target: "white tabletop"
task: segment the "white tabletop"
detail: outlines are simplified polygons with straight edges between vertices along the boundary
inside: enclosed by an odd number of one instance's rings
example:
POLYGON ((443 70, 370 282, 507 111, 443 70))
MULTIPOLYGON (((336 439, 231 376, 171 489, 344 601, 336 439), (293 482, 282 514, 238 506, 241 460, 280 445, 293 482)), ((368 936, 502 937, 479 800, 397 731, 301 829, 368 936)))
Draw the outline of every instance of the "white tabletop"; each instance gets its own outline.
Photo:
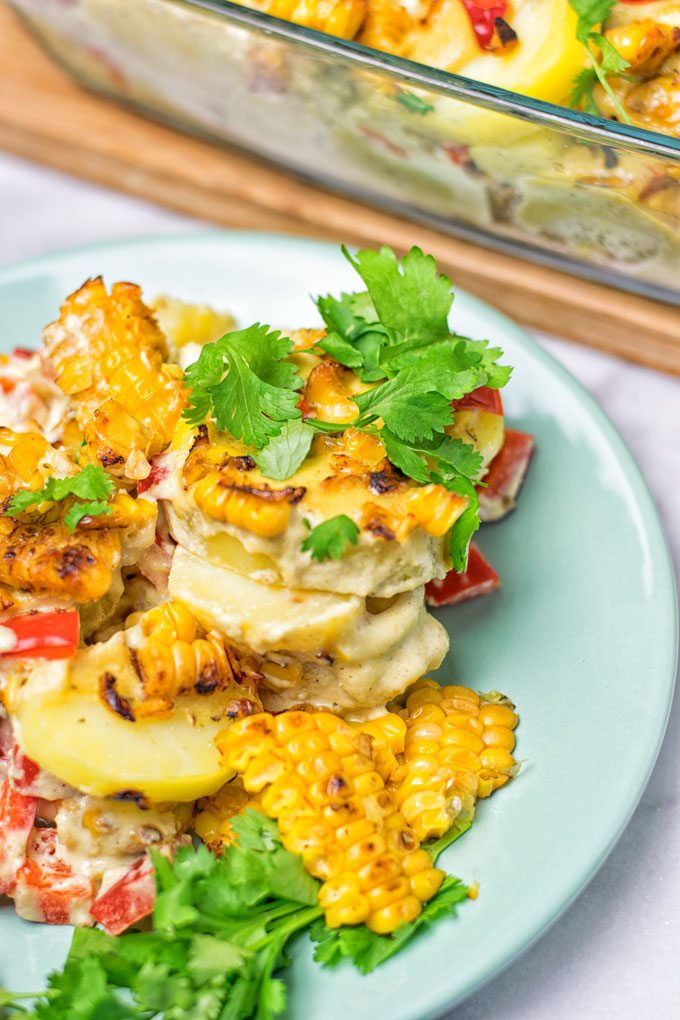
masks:
MULTIPOLYGON (((446 1018, 453 1020, 637 1020, 642 1014, 660 1020, 680 1016, 680 703, 677 697, 665 743, 643 800, 615 850, 583 894, 548 934, 516 963, 446 1018)), ((196 222, 157 207, 0 155, 0 265, 73 245, 118 237, 196 229, 196 222)), ((680 381, 556 339, 537 336, 595 395, 631 447, 659 506, 676 564, 680 566, 680 381)), ((640 676, 641 694, 646 679, 640 676)))

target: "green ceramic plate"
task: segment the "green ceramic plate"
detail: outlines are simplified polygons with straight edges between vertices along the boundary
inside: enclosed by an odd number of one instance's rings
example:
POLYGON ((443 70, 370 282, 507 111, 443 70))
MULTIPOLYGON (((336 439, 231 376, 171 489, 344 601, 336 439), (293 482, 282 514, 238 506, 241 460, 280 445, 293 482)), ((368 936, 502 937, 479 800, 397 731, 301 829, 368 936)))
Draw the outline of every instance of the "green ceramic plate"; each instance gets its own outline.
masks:
MULTIPOLYGON (((521 712, 518 753, 524 764, 516 783, 481 805, 473 829, 443 859, 448 870, 480 885, 480 896, 369 978, 360 976, 349 966, 326 973, 313 964, 309 944, 300 943, 289 977, 293 1020, 425 1020, 456 1004, 507 965, 560 916, 611 851, 640 798, 660 746, 672 694, 676 652, 676 614, 672 570, 656 511, 631 457, 607 419, 574 380, 513 323, 474 298, 457 293, 452 320, 457 330, 501 344, 515 369, 505 400, 511 424, 536 435, 538 450, 517 511, 503 522, 483 528, 479 544, 503 577, 500 593, 441 613, 452 639, 452 654, 439 675, 483 690, 500 689, 510 694, 521 712)), ((42 325, 55 315, 60 299, 93 274, 139 281, 150 295, 163 291, 229 308, 243 324, 258 320, 291 327, 317 321, 308 295, 355 288, 354 274, 334 246, 288 238, 235 233, 164 238, 93 247, 32 262, 0 272, 0 344, 35 346, 42 325)), ((0 982, 18 989, 41 988, 49 969, 61 964, 71 932, 18 921, 9 906, 0 909, 0 982)))

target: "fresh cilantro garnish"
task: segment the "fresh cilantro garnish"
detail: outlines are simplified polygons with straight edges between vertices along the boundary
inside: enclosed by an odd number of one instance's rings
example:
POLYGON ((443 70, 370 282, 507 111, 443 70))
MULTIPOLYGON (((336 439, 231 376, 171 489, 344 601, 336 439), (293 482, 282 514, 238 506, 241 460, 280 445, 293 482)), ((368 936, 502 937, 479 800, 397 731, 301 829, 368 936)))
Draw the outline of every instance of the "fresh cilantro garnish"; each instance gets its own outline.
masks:
POLYGON ((380 322, 367 292, 352 294, 342 294, 339 300, 329 296, 317 298, 317 306, 327 328, 327 334, 316 346, 338 362, 354 370, 363 382, 374 382, 385 378, 385 371, 380 367, 379 358, 381 348, 388 340, 386 329, 380 322))
POLYGON ((186 369, 185 379, 190 391, 189 403, 183 415, 191 424, 198 425, 212 412, 218 428, 260 450, 273 437, 279 434, 283 423, 301 417, 297 404, 299 398, 297 393, 303 383, 293 363, 287 360, 293 346, 292 341, 265 325, 256 324, 244 329, 229 333, 220 339, 203 347, 199 359, 186 369))
POLYGON ((310 934, 316 945, 314 959, 325 966, 335 966, 348 957, 363 974, 369 973, 396 954, 421 931, 442 918, 455 916, 457 906, 467 899, 468 888, 457 878, 447 876, 435 897, 425 905, 422 912, 413 922, 403 925, 390 935, 377 935, 364 926, 330 929, 320 920, 313 924, 310 934))
POLYGON ((402 90, 398 90, 395 97, 397 102, 401 103, 404 107, 412 112, 424 115, 436 109, 432 104, 425 101, 416 94, 402 90))
POLYGON ((307 520, 303 521, 310 530, 308 535, 302 543, 302 550, 310 552, 312 559, 323 561, 328 559, 339 560, 350 544, 357 545, 360 530, 353 521, 345 515, 338 515, 311 529, 307 520))
MULTIPOLYGON (((199 358, 185 373, 191 397, 184 416, 194 425, 213 415, 216 425, 255 448, 254 457, 264 476, 283 481, 295 474, 308 455, 314 430, 333 434, 350 427, 384 437, 390 459, 403 473, 424 485, 432 481, 462 494, 470 492, 468 509, 457 523, 452 541, 452 557, 459 570, 464 568, 467 552, 464 539, 478 527, 477 500, 472 483, 479 478, 482 461, 471 446, 449 439, 445 431, 455 421, 451 403, 481 386, 499 388, 507 383, 511 369, 498 363, 501 349, 452 333, 447 322, 453 299, 450 279, 438 271, 435 260, 415 246, 400 261, 389 247, 350 254, 343 246, 344 255, 362 279, 364 290, 317 298, 317 306, 328 331, 316 344, 316 351, 351 369, 369 388, 352 398, 358 411, 354 420, 340 424, 312 419, 302 422, 297 392, 303 383, 290 358, 293 342, 261 324, 232 333, 204 347, 199 358)), ((302 547, 318 560, 337 558, 357 539, 357 528, 343 515, 314 529, 302 547)))
POLYGON ((5 512, 8 516, 16 516, 28 509, 44 502, 60 502, 72 497, 77 499, 64 515, 64 522, 70 531, 74 532, 79 521, 84 517, 112 513, 112 508, 109 501, 115 490, 115 485, 104 469, 99 466, 88 464, 77 474, 63 478, 49 477, 40 490, 20 490, 13 495, 5 512))
POLYGON ((630 119, 609 81, 609 74, 617 75, 622 74, 630 65, 601 33, 593 30, 607 21, 618 0, 569 0, 570 5, 578 17, 576 36, 586 50, 591 67, 584 69, 577 74, 574 80, 570 100, 573 106, 583 105, 585 111, 596 116, 600 114, 593 97, 593 89, 599 83, 609 96, 620 120, 631 125, 630 119), (599 49, 599 56, 593 46, 599 49))
POLYGON ((283 423, 279 435, 273 436, 261 450, 253 456, 263 475, 269 478, 277 480, 284 480, 296 473, 308 454, 314 434, 313 429, 299 418, 283 423))
MULTIPOLYGON (((300 858, 287 851, 281 843, 276 823, 251 809, 231 821, 238 842, 227 847, 221 859, 213 856, 204 846, 181 848, 172 862, 152 850, 157 891, 152 931, 132 931, 115 938, 97 929, 76 929, 65 968, 50 975, 48 991, 34 995, 0 991, 0 1010, 31 1020, 145 1020, 159 1016, 172 1020, 276 1020, 286 1009, 286 986, 280 974, 290 962, 286 949, 293 938, 307 929, 317 944, 315 958, 329 967, 348 957, 364 974, 391 958, 421 930, 440 918, 453 916, 468 892, 459 879, 448 877, 417 919, 387 936, 373 934, 364 925, 331 930, 326 927, 318 901, 320 884, 307 873, 300 858), (27 999, 36 999, 32 1009, 21 1005, 27 999)), ((458 826, 427 848, 433 857, 469 826, 458 826)))

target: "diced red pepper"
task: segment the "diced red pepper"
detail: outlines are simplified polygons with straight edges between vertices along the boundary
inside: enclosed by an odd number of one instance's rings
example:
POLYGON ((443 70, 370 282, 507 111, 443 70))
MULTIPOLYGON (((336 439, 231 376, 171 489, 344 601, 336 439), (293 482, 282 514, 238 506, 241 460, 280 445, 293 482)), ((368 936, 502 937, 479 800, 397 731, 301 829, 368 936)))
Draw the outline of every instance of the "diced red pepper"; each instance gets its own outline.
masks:
POLYGON ((89 909, 93 896, 93 885, 90 879, 76 875, 68 864, 59 855, 56 829, 45 828, 35 832, 29 843, 27 857, 18 869, 12 894, 17 912, 21 917, 50 924, 86 924, 89 920, 89 909))
POLYGON ((15 743, 12 753, 12 781, 15 789, 25 793, 29 791, 37 779, 41 771, 40 767, 37 762, 25 755, 15 743))
POLYGON ((27 845, 34 825, 38 804, 37 798, 24 795, 12 785, 9 779, 5 778, 0 787, 0 894, 11 892, 14 888, 17 872, 25 857, 27 845))
POLYGON ((0 377, 0 389, 4 394, 8 394, 14 391, 17 385, 16 380, 10 378, 4 377, 0 377))
POLYGON ((71 657, 78 647, 80 619, 77 610, 69 609, 25 614, 2 622, 1 626, 10 630, 15 634, 16 644, 8 651, 0 653, 0 657, 34 657, 48 659, 58 659, 71 657))
POLYGON ((467 570, 461 574, 452 569, 443 580, 434 580, 425 585, 425 594, 427 605, 434 607, 449 606, 465 600, 492 592, 500 586, 499 576, 484 557, 476 545, 472 543, 469 550, 468 565, 467 570))
POLYGON ((20 346, 14 348, 12 355, 13 357, 21 359, 30 359, 36 354, 35 350, 20 346))
POLYGON ((492 49, 491 44, 495 29, 495 22, 497 18, 505 18, 508 5, 506 0, 462 0, 469 17, 480 46, 485 49, 492 49))
POLYGON ((90 914, 109 934, 118 935, 134 924, 150 914, 153 910, 155 898, 155 885, 152 863, 147 856, 138 861, 114 884, 104 893, 95 900, 90 909, 90 914))
POLYGON ((498 520, 514 507, 517 496, 525 478, 534 448, 534 439, 531 435, 512 429, 506 429, 502 448, 492 462, 484 479, 486 486, 478 489, 481 516, 484 521, 498 520))
POLYGON ((467 394, 461 399, 452 401, 452 407, 456 410, 468 410, 479 409, 494 414, 503 415, 504 412, 501 395, 499 390, 486 386, 481 386, 467 394))

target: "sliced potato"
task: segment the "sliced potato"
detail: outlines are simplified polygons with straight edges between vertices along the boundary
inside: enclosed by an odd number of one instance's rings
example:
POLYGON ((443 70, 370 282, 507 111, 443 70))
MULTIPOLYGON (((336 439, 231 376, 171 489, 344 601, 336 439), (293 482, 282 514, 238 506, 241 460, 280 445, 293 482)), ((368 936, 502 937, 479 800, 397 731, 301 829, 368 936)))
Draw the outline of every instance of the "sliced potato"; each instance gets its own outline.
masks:
POLYGON ((141 717, 132 722, 116 713, 100 696, 100 682, 105 672, 115 676, 121 690, 131 689, 137 681, 123 636, 119 634, 107 642, 82 650, 70 662, 38 663, 26 673, 11 677, 6 697, 20 745, 28 755, 61 780, 86 793, 98 796, 138 793, 153 802, 189 801, 212 793, 232 777, 224 765, 213 740, 228 722, 226 710, 234 701, 234 691, 228 690, 206 695, 181 695, 171 713, 165 717, 141 717))

